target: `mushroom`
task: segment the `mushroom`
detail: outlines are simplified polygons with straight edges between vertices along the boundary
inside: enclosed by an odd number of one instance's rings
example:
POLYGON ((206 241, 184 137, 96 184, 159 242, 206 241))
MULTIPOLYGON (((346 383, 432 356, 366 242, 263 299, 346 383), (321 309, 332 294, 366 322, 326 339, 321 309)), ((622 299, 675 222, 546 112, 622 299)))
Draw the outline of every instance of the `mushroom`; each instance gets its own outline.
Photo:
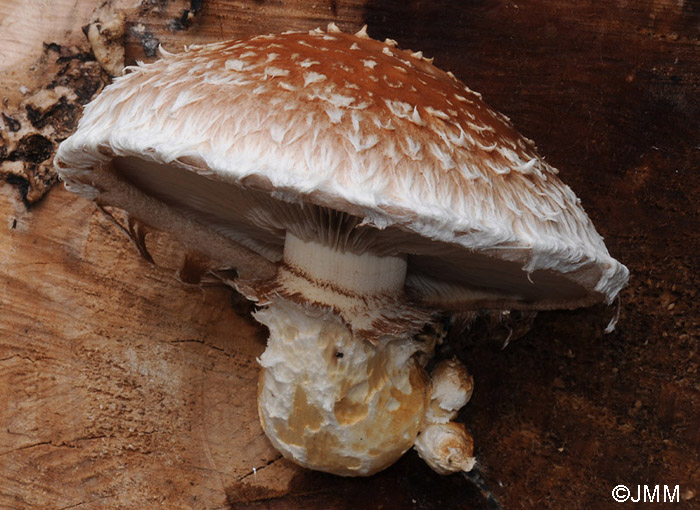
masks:
POLYGON ((185 264, 222 278, 258 305, 254 317, 269 329, 268 347, 260 359, 259 416, 269 440, 284 456, 303 466, 342 475, 370 475, 390 465, 412 446, 439 474, 471 469, 474 464, 472 440, 462 424, 452 421, 471 395, 472 381, 466 370, 453 360, 437 364, 431 380, 424 369, 439 339, 419 333, 441 313, 479 309, 522 310, 568 309, 613 299, 629 278, 627 269, 611 257, 575 195, 537 153, 533 143, 516 132, 508 118, 494 111, 452 74, 441 71, 420 53, 400 50, 392 39, 381 42, 368 38, 365 28, 354 35, 342 33, 332 23, 327 30, 271 35, 191 47, 181 54, 162 53, 160 61, 131 67, 87 107, 76 133, 61 144, 54 162, 68 189, 95 201, 102 209, 122 209, 130 217, 128 230, 145 255, 144 238, 149 228, 174 233, 190 250, 185 264))

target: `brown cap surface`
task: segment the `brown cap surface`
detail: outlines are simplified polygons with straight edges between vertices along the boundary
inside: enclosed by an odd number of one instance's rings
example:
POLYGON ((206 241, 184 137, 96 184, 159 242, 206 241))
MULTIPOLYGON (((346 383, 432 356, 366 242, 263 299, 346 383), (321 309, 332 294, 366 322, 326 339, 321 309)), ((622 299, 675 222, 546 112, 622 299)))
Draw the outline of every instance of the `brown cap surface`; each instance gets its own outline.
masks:
POLYGON ((491 110, 476 93, 417 54, 398 49, 393 41, 379 42, 361 34, 347 35, 330 26, 328 32, 288 33, 188 48, 183 54, 166 54, 157 62, 132 68, 88 106, 77 132, 60 146, 55 162, 68 187, 94 199, 106 190, 100 175, 113 172, 177 210, 273 261, 280 259, 287 229, 304 240, 322 235, 332 239, 328 226, 346 228, 341 247, 355 252, 366 249, 379 254, 408 254, 407 290, 420 302, 447 309, 487 307, 518 308, 571 308, 599 301, 611 301, 627 281, 628 270, 611 256, 572 191, 557 178, 556 171, 538 155, 532 142, 517 133, 506 117, 491 110))

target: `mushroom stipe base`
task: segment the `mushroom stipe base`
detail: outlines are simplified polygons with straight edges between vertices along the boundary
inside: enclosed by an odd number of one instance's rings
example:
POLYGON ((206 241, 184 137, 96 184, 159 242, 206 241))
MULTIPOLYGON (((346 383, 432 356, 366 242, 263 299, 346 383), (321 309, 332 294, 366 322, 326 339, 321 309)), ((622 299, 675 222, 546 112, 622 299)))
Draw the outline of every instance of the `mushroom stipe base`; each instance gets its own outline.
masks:
MULTIPOLYGON (((367 476, 388 467, 416 443, 418 437, 418 453, 435 469, 444 474, 469 469, 474 465, 472 440, 462 425, 449 421, 457 412, 440 408, 447 399, 433 395, 432 389, 440 386, 439 382, 430 382, 417 357, 432 347, 409 338, 384 338, 376 345, 353 336, 347 326, 331 313, 315 312, 301 305, 277 299, 255 314, 255 318, 269 328, 268 347, 260 359, 263 370, 260 377, 258 408, 262 426, 271 442, 284 456, 305 467, 344 476, 367 476), (442 419, 428 411, 432 408, 443 410, 442 419)), ((457 387, 459 407, 467 402, 463 383, 457 387)))
MULTIPOLYGON (((354 323, 363 323, 374 314, 373 301, 384 301, 402 293, 406 272, 406 257, 350 253, 312 241, 303 241, 287 231, 283 261, 278 276, 279 286, 297 292, 295 301, 272 297, 254 317, 269 328, 268 346, 260 360, 262 368, 258 404, 262 426, 273 445, 288 458, 306 467, 345 476, 370 475, 392 464, 412 446, 423 429, 429 427, 418 453, 429 462, 448 466, 452 457, 453 471, 473 465, 471 439, 464 431, 460 436, 444 425, 454 417, 452 406, 462 407, 468 399, 464 385, 433 385, 440 402, 432 402, 431 385, 418 360, 432 358, 435 342, 418 342, 409 335, 384 335, 372 342, 353 334, 351 326, 340 317, 353 318, 354 323), (444 402, 451 409, 446 412, 440 407, 444 402), (462 454, 452 454, 450 448, 462 454)), ((466 370, 457 374, 457 379, 467 380, 466 370)))

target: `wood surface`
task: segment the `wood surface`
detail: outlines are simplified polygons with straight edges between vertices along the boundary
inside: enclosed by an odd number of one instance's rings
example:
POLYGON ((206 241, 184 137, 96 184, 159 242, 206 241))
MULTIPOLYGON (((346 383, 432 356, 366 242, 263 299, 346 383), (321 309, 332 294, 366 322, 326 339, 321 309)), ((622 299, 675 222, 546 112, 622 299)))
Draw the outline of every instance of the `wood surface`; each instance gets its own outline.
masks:
MULTIPOLYGON (((438 2, 233 0, 114 2, 111 8, 124 14, 125 63, 153 59, 158 44, 173 52, 185 45, 290 29, 308 29, 334 21, 345 31, 367 24, 371 37, 396 39, 400 45, 435 57, 436 65, 453 72, 529 136, 577 194, 614 255, 631 269, 631 281, 619 300, 619 321, 613 334, 602 333, 618 306, 539 314, 530 333, 506 348, 485 338, 493 326, 483 322, 452 338, 445 351, 458 353, 475 375, 475 395, 461 416, 474 436, 480 470, 490 497, 463 476, 440 477, 429 471, 412 452, 390 469, 369 479, 351 480, 305 471, 279 458, 260 431, 255 404, 259 354, 264 350, 265 333, 230 289, 184 286, 166 269, 147 264, 113 223, 89 203, 56 186, 50 163, 55 147, 75 126, 83 105, 110 80, 81 31, 99 1, 0 2, 0 93, 3 97, 0 135, 0 281, 0 508, 282 508, 496 508, 496 499, 502 508, 619 508, 610 495, 616 484, 680 485, 681 508, 700 508, 700 202, 700 4, 687 0, 559 0, 438 2)), ((161 262, 179 248, 163 235, 148 240, 161 262)))

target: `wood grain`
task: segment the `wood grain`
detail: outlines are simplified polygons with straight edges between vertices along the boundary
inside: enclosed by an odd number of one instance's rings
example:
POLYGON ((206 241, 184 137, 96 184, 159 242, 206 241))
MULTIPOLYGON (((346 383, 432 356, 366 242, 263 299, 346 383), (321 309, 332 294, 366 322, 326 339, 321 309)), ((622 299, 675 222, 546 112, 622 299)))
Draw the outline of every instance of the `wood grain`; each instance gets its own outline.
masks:
MULTIPOLYGON (((602 334, 616 307, 540 314, 531 333, 506 349, 480 340, 479 331, 453 339, 444 350, 458 354, 474 372, 476 394, 462 415, 475 438, 480 472, 502 508, 618 508, 609 495, 615 484, 678 484, 685 509, 700 505, 700 236, 700 44, 698 3, 687 0, 530 0, 526 2, 487 0, 464 2, 212 0, 201 2, 141 2, 126 15, 126 62, 152 59, 158 43, 173 52, 183 45, 288 29, 308 29, 334 21, 346 31, 367 23, 372 37, 396 39, 401 46, 424 51, 513 119, 578 194, 613 254, 631 268, 630 286, 621 294, 619 323, 614 334, 602 334)), ((391 469, 367 480, 348 480, 300 470, 277 458, 260 433, 255 408, 256 358, 264 347, 264 330, 234 311, 229 290, 187 287, 137 258, 136 250, 89 204, 56 187, 28 209, 14 183, 0 187, 0 394, 0 508, 125 508, 151 506, 174 508, 492 508, 481 492, 464 478, 434 476, 410 453, 391 469)), ((59 78, 56 59, 90 51, 85 42, 45 55, 46 85, 59 78)), ((77 79, 91 64, 72 59, 70 90, 93 90, 77 79)), ((175 249, 164 240, 152 240, 164 250, 175 249)), ((10 140, 6 122, 0 136, 10 140)))
POLYGON ((231 292, 217 288, 189 288, 177 283, 171 275, 142 262, 117 228, 91 205, 58 188, 29 213, 10 187, 2 187, 0 210, 6 212, 1 232, 0 279, 0 386, 5 404, 0 411, 0 508, 59 508, 84 502, 101 501, 95 507, 135 506, 152 498, 187 507, 214 508, 224 504, 225 488, 240 483, 269 495, 283 491, 297 469, 286 462, 268 444, 259 427, 256 405, 258 368, 255 360, 264 350, 264 339, 249 318, 241 318, 230 306, 231 292))

